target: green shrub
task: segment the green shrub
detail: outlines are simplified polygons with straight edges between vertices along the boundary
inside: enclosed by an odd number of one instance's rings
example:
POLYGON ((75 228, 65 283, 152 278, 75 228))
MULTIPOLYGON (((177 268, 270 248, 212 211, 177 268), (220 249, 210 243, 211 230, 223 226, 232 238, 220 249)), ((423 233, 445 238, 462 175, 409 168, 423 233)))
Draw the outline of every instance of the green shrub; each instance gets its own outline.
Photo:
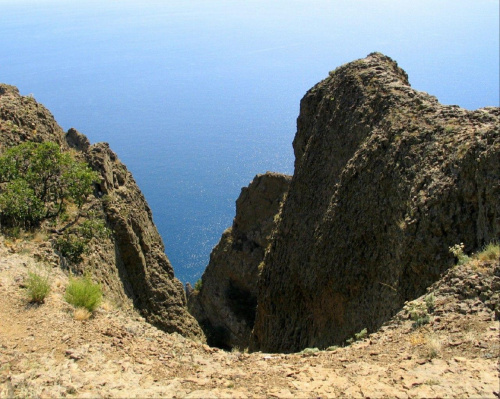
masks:
POLYGON ((306 348, 302 350, 299 354, 310 355, 311 355, 320 351, 319 348, 313 347, 315 348, 306 348))
POLYGON ((55 248, 66 258, 72 263, 76 264, 82 261, 82 256, 88 249, 86 241, 72 234, 66 234, 57 240, 55 244, 55 248))
POLYGON ((37 225, 41 220, 56 217, 64 210, 65 201, 72 201, 80 208, 91 193, 93 188, 93 183, 99 181, 97 172, 92 171, 86 164, 73 159, 69 153, 63 153, 57 144, 52 142, 37 143, 27 142, 8 149, 0 156, 0 217, 4 224, 27 226, 37 225))
POLYGON ((202 288, 202 280, 201 278, 197 280, 195 284, 194 288, 196 291, 200 291, 202 288))
POLYGON ((26 181, 19 179, 8 182, 5 186, 5 190, 0 193, 0 213, 4 222, 12 226, 24 226, 36 224, 44 218, 45 212, 42 201, 38 198, 26 181))
POLYGON ((92 312, 100 305, 102 298, 102 292, 100 284, 93 283, 89 275, 77 278, 70 278, 68 286, 66 289, 65 298, 66 301, 76 307, 82 307, 87 309, 88 311, 92 312))
POLYGON ((28 296, 31 302, 36 303, 43 303, 46 297, 50 291, 50 286, 48 273, 44 276, 37 272, 33 272, 29 271, 26 283, 26 288, 28 296))
POLYGON ((88 219, 81 223, 78 227, 78 233, 85 239, 89 241, 94 237, 98 239, 106 238, 110 236, 110 230, 106 226, 104 220, 96 218, 94 215, 89 215, 90 219, 88 219))

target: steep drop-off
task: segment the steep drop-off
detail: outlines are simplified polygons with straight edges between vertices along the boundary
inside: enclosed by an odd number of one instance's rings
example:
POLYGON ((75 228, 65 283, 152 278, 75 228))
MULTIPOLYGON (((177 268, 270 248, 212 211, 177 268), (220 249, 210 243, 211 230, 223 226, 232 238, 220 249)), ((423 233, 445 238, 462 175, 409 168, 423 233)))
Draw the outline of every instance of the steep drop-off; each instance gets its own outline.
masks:
MULTIPOLYGON (((29 96, 20 96, 18 90, 12 86, 0 84, 0 153, 9 147, 27 141, 50 141, 58 143, 63 151, 73 151, 76 157, 87 161, 90 166, 100 174, 101 182, 96 185, 94 194, 82 211, 82 219, 88 214, 97 214, 103 217, 111 232, 110 238, 94 239, 89 243, 90 249, 80 264, 70 266, 75 271, 91 271, 92 275, 103 284, 106 295, 118 304, 132 303, 145 317, 149 322, 168 332, 177 332, 183 335, 203 340, 204 336, 197 322, 187 311, 183 286, 174 276, 173 268, 164 252, 164 245, 153 222, 151 211, 145 199, 127 168, 122 164, 106 143, 91 145, 86 137, 72 128, 65 134, 48 110, 29 96)), ((48 249, 40 256, 54 263, 60 262, 63 267, 69 267, 62 255, 59 260, 53 256, 52 250, 48 249)), ((57 230, 50 239, 53 243, 57 237, 57 230)))
POLYGON ((500 110, 492 107, 471 111, 439 104, 436 98, 411 88, 406 73, 391 59, 379 53, 373 53, 366 58, 341 66, 310 90, 301 101, 298 129, 294 142, 295 170, 274 237, 266 256, 259 282, 258 305, 251 343, 253 350, 292 352, 308 347, 324 347, 341 343, 363 328, 374 331, 399 310, 405 302, 421 295, 454 261, 448 247, 464 242, 466 253, 477 250, 487 243, 500 237, 500 110))
POLYGON ((269 172, 262 175, 257 175, 248 187, 242 188, 241 193, 236 202, 236 215, 233 222, 233 226, 224 232, 220 241, 211 253, 210 261, 202 277, 201 288, 192 292, 188 297, 188 307, 190 312, 200 323, 206 335, 209 344, 224 348, 247 346, 254 323, 257 300, 257 284, 260 271, 259 266, 263 260, 266 248, 268 247, 275 224, 275 219, 289 186, 290 176, 269 172))

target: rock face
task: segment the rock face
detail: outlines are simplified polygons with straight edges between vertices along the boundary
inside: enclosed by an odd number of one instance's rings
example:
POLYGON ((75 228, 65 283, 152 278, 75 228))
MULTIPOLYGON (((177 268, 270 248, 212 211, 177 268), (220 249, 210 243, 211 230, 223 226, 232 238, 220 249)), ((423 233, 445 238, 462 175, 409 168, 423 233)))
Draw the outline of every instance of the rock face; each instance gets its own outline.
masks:
POLYGON ((257 284, 260 271, 259 266, 263 260, 265 252, 276 224, 276 218, 292 177, 269 172, 262 175, 257 175, 248 187, 244 187, 236 203, 236 215, 232 226, 224 232, 220 241, 211 253, 209 264, 202 277, 201 289, 193 291, 188 298, 188 308, 203 328, 209 344, 224 348, 238 347, 242 348, 247 346, 254 323, 257 300, 257 284))
POLYGON ((151 210, 129 171, 119 160, 106 143, 91 145, 86 137, 74 129, 64 133, 48 110, 31 97, 22 97, 16 88, 8 85, 0 85, 0 151, 24 141, 52 141, 58 143, 65 150, 72 148, 78 158, 85 159, 93 169, 101 174, 101 182, 96 188, 95 197, 90 199, 89 212, 102 214, 112 232, 111 237, 97 241, 93 239, 90 243, 90 250, 81 264, 73 267, 80 271, 87 269, 91 270, 94 277, 102 283, 107 297, 119 304, 132 303, 145 317, 151 323, 168 332, 176 332, 189 337, 204 340, 203 334, 197 322, 187 311, 186 300, 182 283, 175 278, 172 266, 164 252, 164 246, 152 218, 151 210))
POLYGON ((298 129, 294 142, 295 170, 274 238, 267 253, 259 282, 258 305, 251 343, 254 350, 291 352, 308 347, 324 347, 341 343, 364 328, 374 331, 399 310, 405 302, 422 294, 455 261, 449 251, 450 246, 463 242, 467 254, 500 237, 500 109, 485 108, 474 111, 439 104, 436 98, 411 88, 406 74, 392 59, 374 52, 366 58, 341 66, 309 91, 301 101, 298 129))

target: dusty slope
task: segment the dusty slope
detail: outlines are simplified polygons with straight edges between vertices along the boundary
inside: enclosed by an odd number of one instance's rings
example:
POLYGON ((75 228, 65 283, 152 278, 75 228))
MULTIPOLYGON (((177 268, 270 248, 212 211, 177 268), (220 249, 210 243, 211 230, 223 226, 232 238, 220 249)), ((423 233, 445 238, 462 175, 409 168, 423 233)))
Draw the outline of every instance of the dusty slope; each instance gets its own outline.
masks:
POLYGON ((89 321, 74 321, 71 307, 61 299, 67 278, 59 268, 51 268, 52 293, 41 307, 29 305, 21 287, 27 270, 36 266, 31 254, 43 249, 43 243, 5 242, 0 238, 0 397, 204 397, 400 397, 475 397, 488 398, 498 394, 499 322, 495 321, 492 300, 497 301, 500 282, 500 264, 486 263, 453 268, 440 283, 434 285, 435 309, 429 324, 413 330, 406 310, 400 312, 394 320, 379 332, 349 347, 311 354, 270 355, 262 353, 244 354, 236 352, 224 352, 186 339, 177 334, 167 334, 155 328, 131 311, 102 308, 89 321))

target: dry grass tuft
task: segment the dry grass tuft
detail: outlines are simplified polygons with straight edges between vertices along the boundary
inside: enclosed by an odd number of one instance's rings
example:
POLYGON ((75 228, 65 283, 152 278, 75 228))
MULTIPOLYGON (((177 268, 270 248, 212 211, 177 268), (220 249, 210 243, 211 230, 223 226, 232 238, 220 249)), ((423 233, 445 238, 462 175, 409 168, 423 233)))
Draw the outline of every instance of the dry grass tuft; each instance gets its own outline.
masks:
POLYGON ((426 340, 423 334, 421 333, 417 333, 410 335, 409 341, 412 346, 418 346, 423 344, 426 343, 426 340))
POLYGON ((41 231, 36 231, 38 232, 35 232, 32 238, 32 241, 36 243, 40 243, 48 241, 48 237, 47 234, 41 231))
POLYGON ((74 312, 74 319, 80 321, 87 320, 90 318, 91 314, 86 308, 80 307, 78 308, 76 308, 74 312))
POLYGON ((477 254, 477 258, 481 261, 492 261, 500 259, 500 244, 494 242, 490 242, 480 253, 477 254))
POLYGON ((426 354, 428 358, 435 358, 441 355, 442 346, 442 342, 440 338, 436 335, 432 334, 428 334, 427 336, 426 334, 425 340, 426 354))
POLYGON ((110 301, 107 300, 102 302, 101 307, 103 310, 108 312, 112 311, 116 309, 116 305, 115 307, 110 301))

